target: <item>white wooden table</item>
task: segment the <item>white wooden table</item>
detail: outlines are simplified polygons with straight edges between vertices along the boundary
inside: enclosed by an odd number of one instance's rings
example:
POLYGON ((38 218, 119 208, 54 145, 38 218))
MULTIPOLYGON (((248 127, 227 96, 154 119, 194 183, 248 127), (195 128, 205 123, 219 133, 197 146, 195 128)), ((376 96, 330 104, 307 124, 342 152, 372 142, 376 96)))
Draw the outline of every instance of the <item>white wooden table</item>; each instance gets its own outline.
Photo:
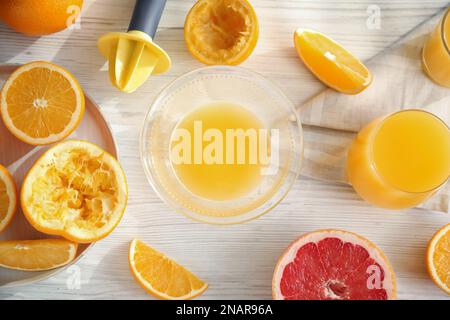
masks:
MULTIPOLYGON (((147 299, 151 298, 134 281, 128 269, 127 254, 130 239, 138 238, 173 257, 209 283, 210 287, 202 297, 206 299, 271 299, 271 276, 277 258, 289 243, 302 233, 320 228, 342 228, 362 234, 372 240, 387 254, 395 269, 398 281, 399 299, 449 299, 450 297, 438 289, 427 276, 423 260, 427 241, 438 228, 450 221, 450 216, 421 210, 394 212, 371 207, 359 199, 352 189, 346 186, 300 178, 286 199, 275 209, 256 221, 240 225, 220 227, 201 224, 190 220, 168 208, 155 194, 147 182, 139 158, 139 133, 146 113, 153 98, 163 86, 183 73, 201 66, 186 50, 182 34, 183 19, 195 0, 168 0, 156 40, 173 58, 173 68, 167 74, 152 78, 134 94, 120 93, 110 85, 103 59, 96 49, 96 40, 102 33, 127 30, 134 0, 85 0, 79 28, 40 38, 29 38, 16 33, 0 24, 0 62, 22 63, 34 60, 50 60, 67 68, 79 79, 83 87, 98 103, 111 126, 118 146, 120 159, 128 178, 130 195, 128 208, 120 225, 109 237, 95 245, 85 258, 76 265, 52 278, 34 285, 0 290, 0 299, 147 299)), ((260 20, 261 34, 257 49, 243 66, 258 71, 278 84, 297 106, 323 88, 305 69, 297 57, 292 42, 292 34, 298 26, 315 28, 337 39, 362 59, 367 59, 392 44, 406 32, 438 11, 449 2, 442 0, 361 0, 350 1, 328 0, 252 0, 260 20), (369 20, 370 15, 380 8, 381 12, 380 29, 369 20)))

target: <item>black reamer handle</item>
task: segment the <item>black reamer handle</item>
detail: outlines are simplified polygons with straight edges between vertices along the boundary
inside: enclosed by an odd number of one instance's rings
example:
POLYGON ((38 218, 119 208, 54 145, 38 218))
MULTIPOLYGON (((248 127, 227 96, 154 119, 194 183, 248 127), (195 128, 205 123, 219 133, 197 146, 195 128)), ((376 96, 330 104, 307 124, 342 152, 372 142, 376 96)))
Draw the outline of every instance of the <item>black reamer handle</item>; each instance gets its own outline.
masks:
POLYGON ((157 28, 165 6, 167 0, 137 0, 135 6, 132 17, 129 27, 128 31, 134 30, 138 30, 146 33, 153 39, 156 33, 157 28))

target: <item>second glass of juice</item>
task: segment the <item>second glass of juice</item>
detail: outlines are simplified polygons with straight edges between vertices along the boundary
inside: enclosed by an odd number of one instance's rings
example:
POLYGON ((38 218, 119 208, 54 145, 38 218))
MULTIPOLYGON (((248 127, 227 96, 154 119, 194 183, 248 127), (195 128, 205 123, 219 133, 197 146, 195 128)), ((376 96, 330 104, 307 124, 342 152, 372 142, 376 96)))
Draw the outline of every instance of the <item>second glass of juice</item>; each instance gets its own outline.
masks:
POLYGON ((349 181, 360 196, 373 205, 390 209, 398 209, 414 207, 430 197, 445 184, 450 175, 450 131, 447 125, 438 117, 428 112, 421 110, 405 110, 383 117, 375 119, 361 130, 352 144, 348 153, 347 172, 349 181))
POLYGON ((450 8, 448 8, 444 16, 426 41, 425 45, 422 52, 422 64, 425 72, 433 81, 442 86, 450 87, 450 8))

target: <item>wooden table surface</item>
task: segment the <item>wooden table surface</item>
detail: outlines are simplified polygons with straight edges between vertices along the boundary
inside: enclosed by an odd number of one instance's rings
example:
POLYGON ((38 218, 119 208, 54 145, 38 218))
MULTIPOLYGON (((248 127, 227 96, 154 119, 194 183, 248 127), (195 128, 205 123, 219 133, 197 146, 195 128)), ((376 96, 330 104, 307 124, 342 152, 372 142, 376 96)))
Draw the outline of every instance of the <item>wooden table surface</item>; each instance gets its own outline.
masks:
MULTIPOLYGON (((49 60, 68 68, 79 80, 85 90, 96 100, 112 128, 119 150, 119 157, 129 181, 129 203, 125 216, 117 229, 107 238, 98 243, 80 262, 52 278, 33 285, 0 290, 0 299, 152 299, 134 281, 128 269, 127 254, 129 241, 137 237, 172 257, 209 283, 211 288, 201 297, 207 299, 271 299, 271 279, 274 266, 279 256, 288 244, 303 233, 321 228, 340 228, 356 232, 371 239, 387 254, 397 274, 399 299, 450 299, 427 276, 424 263, 425 248, 428 240, 437 229, 450 221, 450 216, 416 209, 396 212, 374 208, 360 200, 349 186, 316 181, 300 177, 287 197, 278 207, 256 221, 234 226, 213 226, 194 222, 168 208, 153 192, 144 175, 139 156, 139 134, 146 113, 152 100, 161 88, 180 75, 201 66, 186 50, 182 30, 185 17, 194 0, 169 0, 155 41, 167 50, 173 61, 173 68, 164 75, 153 77, 132 95, 119 92, 110 85, 104 61, 96 49, 96 39, 108 31, 126 31, 134 4, 133 0, 86 0, 78 28, 39 38, 25 37, 0 24, 0 63, 21 63, 36 60, 49 60)), ((257 49, 243 66, 258 71, 275 82, 297 106, 324 88, 307 71, 297 57, 292 42, 292 33, 299 26, 318 29, 339 41, 363 59, 367 59, 392 44, 416 25, 429 18, 449 3, 442 0, 320 0, 252 0, 260 21, 261 33, 257 49), (373 18, 379 14, 379 24, 373 18)))

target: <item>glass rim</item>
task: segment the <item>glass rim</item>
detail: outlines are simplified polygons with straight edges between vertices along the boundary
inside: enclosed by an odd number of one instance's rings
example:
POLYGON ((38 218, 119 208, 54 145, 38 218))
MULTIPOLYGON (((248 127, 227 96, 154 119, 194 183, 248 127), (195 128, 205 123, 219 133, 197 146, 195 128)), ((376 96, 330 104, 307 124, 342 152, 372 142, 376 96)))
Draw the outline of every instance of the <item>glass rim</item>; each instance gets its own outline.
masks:
POLYGON ((442 17, 440 24, 441 22, 440 34, 441 38, 447 53, 450 55, 450 46, 449 39, 448 40, 445 34, 445 27, 448 17, 449 19, 450 13, 450 7, 448 7, 445 12, 443 18, 442 17))
POLYGON ((450 135, 450 128, 441 118, 429 111, 421 109, 404 109, 394 112, 383 117, 381 121, 377 125, 373 133, 370 138, 369 160, 375 174, 379 179, 394 189, 407 194, 415 194, 415 195, 431 193, 436 191, 443 187, 450 179, 450 173, 447 177, 443 182, 436 186, 428 190, 422 191, 412 191, 404 190, 398 187, 387 181, 385 177, 380 173, 374 160, 374 149, 373 151, 374 143, 374 139, 377 135, 381 127, 385 122, 388 119, 400 113, 405 112, 415 111, 428 114, 435 118, 441 123, 442 123, 449 133, 450 135))

